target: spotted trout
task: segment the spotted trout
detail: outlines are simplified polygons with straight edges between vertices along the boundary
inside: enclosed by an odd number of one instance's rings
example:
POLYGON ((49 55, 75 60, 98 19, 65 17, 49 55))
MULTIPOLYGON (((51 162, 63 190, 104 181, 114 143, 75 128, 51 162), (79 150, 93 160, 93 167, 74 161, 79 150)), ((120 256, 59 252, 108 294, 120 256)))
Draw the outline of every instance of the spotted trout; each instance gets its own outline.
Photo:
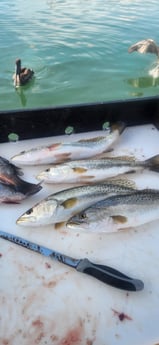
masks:
POLYGON ((69 142, 64 142, 54 143, 50 145, 37 147, 21 152, 17 154, 11 158, 12 162, 24 165, 39 165, 44 164, 59 163, 71 160, 80 159, 84 159, 92 157, 102 153, 109 150, 113 146, 126 126, 122 123, 118 123, 111 126, 109 131, 103 132, 103 134, 92 138, 69 142))
POLYGON ((46 183, 84 183, 97 182, 102 181, 108 178, 112 177, 129 172, 136 172, 145 169, 147 169, 155 171, 159 171, 159 155, 150 158, 142 161, 136 159, 132 157, 127 156, 115 157, 110 157, 98 159, 99 158, 72 161, 61 164, 54 165, 40 172, 37 177, 38 179, 43 181, 46 183))
POLYGON ((159 191, 147 189, 143 190, 137 191, 133 193, 122 195, 117 195, 111 196, 105 199, 95 203, 83 211, 73 216, 67 223, 67 227, 75 229, 87 231, 92 232, 112 232, 132 227, 136 227, 155 220, 159 219, 159 191))
POLYGON ((107 196, 132 192, 136 190, 134 183, 127 180, 109 180, 109 183, 90 185, 86 185, 75 187, 69 188, 50 195, 46 198, 41 201, 28 210, 22 215, 17 219, 17 224, 24 226, 33 226, 46 225, 64 222, 68 220, 72 216, 77 213, 81 211, 95 202, 106 198, 107 196))

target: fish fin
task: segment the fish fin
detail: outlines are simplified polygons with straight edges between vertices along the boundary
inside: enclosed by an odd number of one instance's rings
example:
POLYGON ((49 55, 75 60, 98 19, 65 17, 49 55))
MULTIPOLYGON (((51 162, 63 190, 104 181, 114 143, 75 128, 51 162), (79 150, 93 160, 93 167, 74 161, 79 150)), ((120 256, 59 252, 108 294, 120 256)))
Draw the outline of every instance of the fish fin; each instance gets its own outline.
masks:
POLYGON ((148 166, 148 168, 152 171, 159 172, 159 155, 156 155, 150 158, 145 161, 146 164, 145 167, 148 166))
POLYGON ((132 161, 136 161, 136 158, 133 156, 128 156, 124 155, 126 156, 120 156, 114 157, 115 159, 120 160, 125 160, 129 162, 130 161, 131 162, 132 161))
POLYGON ((78 174, 86 172, 88 169, 81 167, 75 167, 71 169, 76 173, 80 173, 78 174))
POLYGON ((56 143, 52 144, 47 147, 49 151, 50 150, 51 151, 62 145, 61 143, 56 143))
POLYGON ((92 175, 88 175, 86 176, 82 176, 80 177, 81 179, 88 180, 89 183, 89 179, 92 179, 96 177, 92 175))
POLYGON ((113 215, 115 216, 111 216, 111 217, 115 223, 117 223, 122 224, 127 222, 127 217, 120 215, 113 215))
POLYGON ((21 179, 17 179, 16 184, 15 184, 17 192, 19 192, 27 196, 35 194, 41 190, 42 188, 41 183, 44 181, 40 181, 40 182, 36 184, 25 181, 21 179))
POLYGON ((55 154, 54 157, 56 158, 56 162, 59 163, 61 163, 65 161, 70 159, 71 157, 71 152, 69 153, 63 153, 55 154))
POLYGON ((109 153, 115 150, 113 149, 115 148, 109 148, 105 150, 104 150, 102 154, 101 154, 94 157, 98 157, 102 159, 102 158, 106 158, 107 156, 104 155, 106 154, 107 155, 109 153))
POLYGON ((61 203, 61 207, 62 206, 66 209, 72 208, 77 202, 78 199, 76 198, 72 198, 68 199, 61 203))
POLYGON ((4 184, 13 185, 15 186, 16 185, 15 181, 11 180, 13 179, 1 174, 0 177, 0 182, 4 184))
POLYGON ((82 139, 78 140, 78 143, 85 143, 86 142, 87 143, 88 142, 92 143, 90 142, 94 143, 92 142, 97 142, 101 140, 105 139, 105 136, 99 136, 95 137, 86 139, 82 139))
POLYGON ((7 204, 19 204, 22 202, 18 200, 8 200, 10 199, 2 201, 2 203, 7 204))
POLYGON ((135 190, 137 189, 136 183, 133 181, 126 178, 128 177, 126 177, 119 179, 119 177, 114 177, 112 178, 107 178, 109 179, 105 180, 111 184, 115 184, 126 187, 131 188, 135 190))
POLYGON ((60 223, 55 223, 54 226, 55 230, 58 230, 62 228, 65 224, 65 222, 58 222, 60 223))
POLYGON ((128 174, 132 174, 136 173, 136 171, 132 169, 131 171, 125 172, 126 176, 128 174))
POLYGON ((112 132, 116 130, 120 131, 119 132, 119 134, 123 134, 122 133, 126 127, 126 124, 124 122, 120 121, 118 122, 117 122, 111 125, 111 132, 112 132))

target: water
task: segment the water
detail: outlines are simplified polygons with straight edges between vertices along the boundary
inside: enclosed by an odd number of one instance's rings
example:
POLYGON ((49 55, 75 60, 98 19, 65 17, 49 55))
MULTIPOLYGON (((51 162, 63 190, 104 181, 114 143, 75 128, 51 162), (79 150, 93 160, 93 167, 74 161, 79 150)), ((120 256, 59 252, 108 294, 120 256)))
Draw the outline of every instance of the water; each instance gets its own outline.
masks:
POLYGON ((142 55, 138 53, 130 54, 126 51, 130 45, 141 39, 152 38, 159 44, 158 29, 158 15, 159 5, 158 0, 149 0, 112 0, 108 1, 94 0, 40 0, 36 1, 30 0, 1 0, 0 5, 1 30, 0 39, 0 110, 41 107, 88 102, 95 102, 157 95, 159 90, 159 80, 154 81, 148 73, 156 59, 155 55, 151 54, 142 55), (12 75, 14 71, 14 62, 17 57, 21 58, 24 65, 32 68, 35 72, 35 79, 25 87, 15 90, 13 86, 12 75))

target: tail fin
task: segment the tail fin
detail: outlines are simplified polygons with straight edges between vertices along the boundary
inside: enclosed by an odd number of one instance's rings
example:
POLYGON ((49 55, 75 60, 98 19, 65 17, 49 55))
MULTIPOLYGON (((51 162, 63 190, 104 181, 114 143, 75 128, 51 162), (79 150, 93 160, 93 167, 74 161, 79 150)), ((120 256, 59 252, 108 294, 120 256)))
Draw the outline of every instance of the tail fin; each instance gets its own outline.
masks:
POLYGON ((19 192, 27 196, 35 194, 41 190, 42 188, 41 184, 42 182, 41 180, 40 183, 36 184, 32 183, 30 183, 21 179, 18 179, 18 180, 16 184, 16 188, 17 192, 19 192))
POLYGON ((155 172, 159 172, 159 155, 156 155, 150 158, 145 161, 145 166, 147 166, 150 170, 155 172))
POLYGON ((112 124, 110 128, 111 128, 111 131, 118 130, 120 135, 121 134, 123 134, 121 133, 125 130, 126 126, 126 123, 122 122, 123 121, 119 121, 117 122, 112 124))

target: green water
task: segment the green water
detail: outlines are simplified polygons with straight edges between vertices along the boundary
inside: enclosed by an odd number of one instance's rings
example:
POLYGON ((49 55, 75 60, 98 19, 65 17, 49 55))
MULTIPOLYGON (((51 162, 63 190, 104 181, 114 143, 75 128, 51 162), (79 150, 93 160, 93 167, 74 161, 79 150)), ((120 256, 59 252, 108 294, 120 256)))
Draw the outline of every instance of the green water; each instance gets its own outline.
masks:
POLYGON ((159 4, 157 0, 148 1, 136 0, 111 0, 107 1, 94 0, 0 0, 0 24, 1 28, 0 39, 0 110, 41 107, 47 107, 57 105, 102 101, 157 95, 159 91, 159 80, 154 81, 148 73, 156 59, 155 55, 151 54, 142 55, 138 53, 130 54, 126 51, 130 45, 141 39, 152 38, 159 44, 158 23, 159 4), (15 90, 12 79, 12 75, 15 69, 14 64, 17 57, 21 58, 24 66, 31 67, 35 72, 35 79, 25 87, 15 90))

